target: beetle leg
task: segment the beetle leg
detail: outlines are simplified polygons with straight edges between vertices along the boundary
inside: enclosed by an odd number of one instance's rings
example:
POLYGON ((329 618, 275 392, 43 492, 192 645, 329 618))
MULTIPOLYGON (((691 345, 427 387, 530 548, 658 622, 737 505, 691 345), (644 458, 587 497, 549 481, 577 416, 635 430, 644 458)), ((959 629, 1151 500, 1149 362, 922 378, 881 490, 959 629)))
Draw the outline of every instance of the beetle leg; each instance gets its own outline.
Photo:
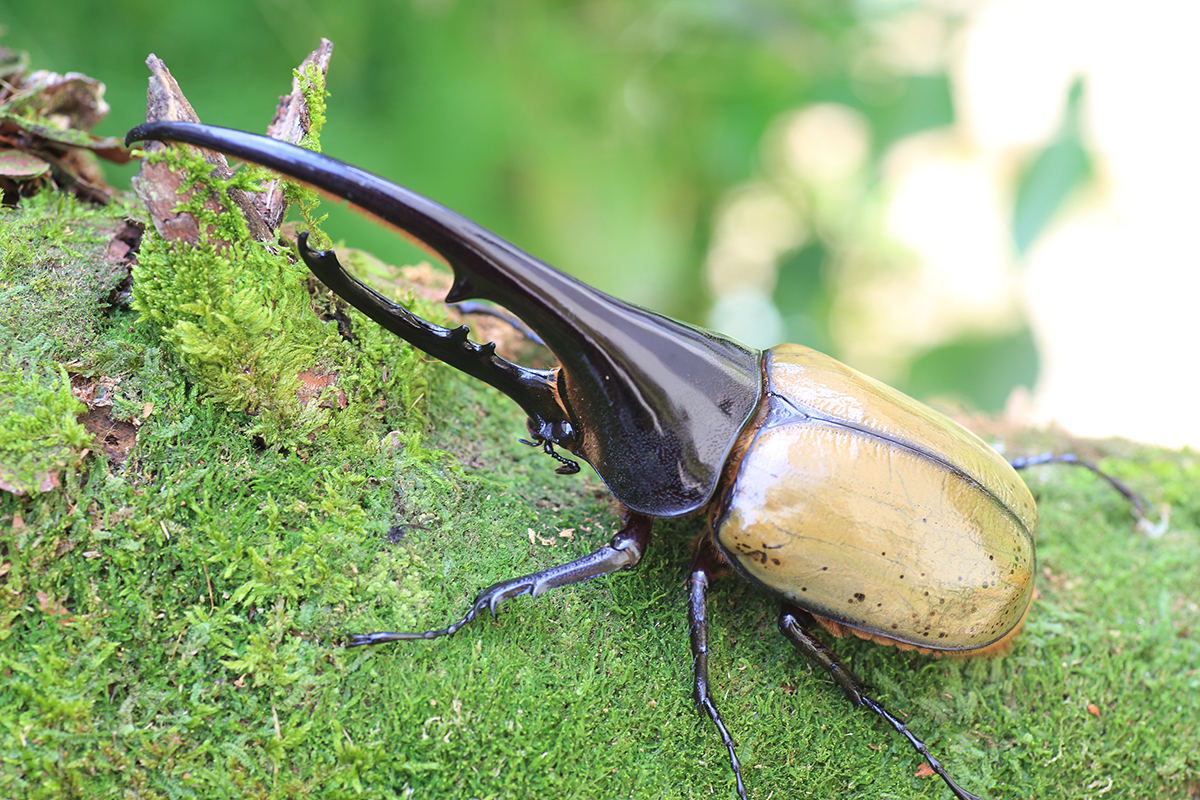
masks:
POLYGON ((521 444, 532 447, 536 447, 541 446, 545 454, 560 462, 561 466, 556 469, 556 474, 567 475, 577 474, 580 470, 578 463, 570 459, 563 457, 554 450, 553 443, 547 439, 543 439, 539 442, 522 438, 518 439, 521 444))
POLYGON ((1045 464, 1060 463, 1079 466, 1089 470, 1106 481, 1133 505, 1135 516, 1140 520, 1145 520, 1147 516, 1146 512, 1147 508, 1144 499, 1118 479, 1106 473, 1093 463, 1086 461, 1071 453, 1057 454, 1048 452, 1036 456, 1017 458, 1010 462, 1011 466, 1016 470, 1021 470, 1033 466, 1045 464))
POLYGON ((977 796, 964 790, 949 777, 940 763, 930 753, 925 744, 915 737, 900 720, 895 717, 867 694, 865 684, 839 660, 836 654, 817 639, 812 633, 816 622, 811 615, 795 606, 785 603, 782 608, 779 623, 780 630, 806 657, 822 666, 842 689, 853 705, 868 708, 891 725, 896 731, 906 738, 914 748, 928 763, 934 772, 941 777, 959 800, 982 800, 977 796))
POLYGON ((709 692, 708 665, 708 643, 707 592, 710 572, 714 566, 710 550, 703 545, 698 548, 693 561, 689 582, 689 627, 693 660, 695 700, 706 712, 717 728, 722 741, 726 747, 736 782, 737 796, 743 800, 747 798, 734 743, 709 692))
POLYGON ((542 571, 499 582, 480 591, 467 613, 458 621, 442 629, 411 633, 383 632, 350 635, 346 644, 347 648, 400 640, 429 639, 451 635, 473 620, 482 609, 488 609, 494 618, 499 606, 511 598, 527 594, 534 599, 549 589, 570 585, 637 566, 648 547, 652 519, 643 515, 626 511, 623 515, 623 526, 606 545, 579 559, 542 571))

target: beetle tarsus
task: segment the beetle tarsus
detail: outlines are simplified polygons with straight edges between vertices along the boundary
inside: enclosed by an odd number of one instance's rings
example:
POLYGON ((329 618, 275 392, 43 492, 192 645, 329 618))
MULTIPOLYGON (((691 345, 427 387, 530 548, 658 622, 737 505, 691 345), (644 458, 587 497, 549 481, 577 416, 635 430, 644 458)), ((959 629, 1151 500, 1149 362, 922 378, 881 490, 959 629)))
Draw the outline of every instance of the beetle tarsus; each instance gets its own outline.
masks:
POLYGON ((560 462, 560 466, 555 470, 557 474, 564 475, 568 475, 577 474, 580 470, 579 464, 572 460, 564 457, 555 451, 551 442, 547 441, 544 446, 544 452, 556 460, 560 462))
POLYGON ((579 464, 575 461, 564 457, 554 450, 553 443, 548 439, 541 438, 540 441, 532 441, 521 438, 518 441, 522 444, 532 447, 542 447, 544 453, 558 461, 561 465, 556 469, 556 473, 562 475, 568 475, 577 474, 580 470, 579 464))
POLYGON ((808 658, 824 667, 831 677, 843 690, 853 705, 867 708, 891 725, 894 730, 906 738, 919 755, 925 759, 932 769, 946 784, 958 800, 982 800, 978 796, 964 790, 947 774, 939 761, 932 756, 925 744, 909 731, 906 726, 866 693, 867 688, 863 682, 839 660, 835 653, 816 638, 812 630, 816 623, 812 615, 793 605, 785 603, 781 610, 779 625, 781 632, 808 658))
POLYGON ((476 618, 480 611, 487 609, 494 618, 500 605, 512 598, 528 594, 534 599, 550 589, 574 584, 635 567, 639 564, 648 546, 652 518, 628 511, 624 516, 624 526, 612 538, 608 544, 579 559, 542 571, 499 582, 480 591, 466 614, 458 621, 444 628, 420 632, 381 632, 349 635, 345 647, 354 647, 406 640, 426 640, 452 635, 476 618))
POLYGON ((742 800, 746 800, 746 792, 734 743, 709 692, 708 665, 708 646, 707 591, 712 563, 709 549, 702 545, 696 552, 689 580, 689 598, 688 602, 690 638, 693 657, 694 689, 697 704, 704 709, 717 728, 720 737, 727 750, 736 785, 737 796, 742 800))
POLYGON ((933 757, 923 742, 915 737, 902 722, 891 714, 877 702, 868 696, 859 694, 861 705, 873 711, 879 716, 885 720, 899 733, 906 738, 915 750, 924 758, 931 768, 947 785, 955 796, 961 800, 983 800, 978 796, 965 790, 950 778, 939 761, 933 757))

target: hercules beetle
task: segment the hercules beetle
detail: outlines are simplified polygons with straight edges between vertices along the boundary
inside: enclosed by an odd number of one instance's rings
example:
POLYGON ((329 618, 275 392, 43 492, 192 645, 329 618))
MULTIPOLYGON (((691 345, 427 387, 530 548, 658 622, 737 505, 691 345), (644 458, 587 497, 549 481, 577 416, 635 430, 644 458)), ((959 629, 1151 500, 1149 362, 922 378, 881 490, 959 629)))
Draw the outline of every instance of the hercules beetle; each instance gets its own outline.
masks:
MULTIPOLYGON (((384 327, 434 357, 502 391, 526 412, 531 442, 559 461, 558 473, 578 472, 578 464, 555 451, 557 446, 592 466, 620 504, 622 525, 609 544, 568 564, 495 584, 481 591, 463 618, 445 628, 417 633, 350 635, 347 646, 452 635, 485 608, 494 614, 503 601, 635 567, 647 550, 652 520, 705 512, 707 528, 692 561, 688 603, 696 698, 716 726, 729 757, 739 798, 746 796, 734 743, 709 692, 706 594, 710 573, 725 562, 752 584, 782 600, 780 630, 800 651, 823 666, 855 705, 867 706, 906 738, 959 799, 977 798, 957 785, 919 739, 867 694, 866 687, 813 635, 815 621, 838 636, 849 634, 927 653, 973 656, 1005 648, 1018 631, 1032 602, 1037 506, 1014 468, 1052 461, 1079 463, 1073 456, 1047 456, 1010 464, 984 442, 945 416, 830 358, 800 345, 782 345, 763 352, 606 295, 551 267, 450 210, 359 168, 271 138, 194 123, 151 122, 130 130, 125 143, 158 139, 193 144, 262 165, 345 200, 412 236, 447 261, 455 274, 446 302, 481 298, 502 304, 539 335, 560 363, 553 369, 527 369, 495 355, 495 345, 470 342, 466 325, 450 330, 418 318, 348 275, 332 251, 313 251, 300 233, 298 251, 312 272, 332 291, 384 327)), ((1137 505, 1137 498, 1112 478, 1099 473, 1137 505)))

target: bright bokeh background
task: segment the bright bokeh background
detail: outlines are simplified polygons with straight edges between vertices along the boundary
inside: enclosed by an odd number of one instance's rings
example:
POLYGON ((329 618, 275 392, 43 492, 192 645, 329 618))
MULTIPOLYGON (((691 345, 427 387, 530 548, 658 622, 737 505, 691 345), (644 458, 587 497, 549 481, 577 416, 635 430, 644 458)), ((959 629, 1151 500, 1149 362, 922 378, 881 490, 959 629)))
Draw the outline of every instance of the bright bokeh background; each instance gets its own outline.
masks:
POLYGON ((1166 444, 1200 446, 1200 427, 1192 408, 1200 389, 1198 364, 1200 272, 1193 225, 1200 219, 1200 152, 1195 145, 1200 116, 1196 103, 1200 58, 1193 35, 1200 27, 1200 5, 1158 0, 1131 10, 1112 3, 1022 2, 995 3, 975 18, 963 57, 964 114, 985 153, 1020 146, 1056 125, 1052 95, 1077 75, 1086 80, 1087 92, 1080 128, 1094 165, 1093 176, 1029 252, 1022 289, 1044 363, 1034 398, 1039 419, 1054 418, 1083 435, 1117 434, 1166 444), (1014 66, 1003 42, 1031 16, 1042 20, 1034 53, 1014 66))
MULTIPOLYGON (((1200 27, 1200 5, 1156 0, 1137 6, 1067 0, 798 3, 762 0, 612 0, 479 4, 441 0, 323 4, 307 0, 215 0, 202 4, 0 0, 1 45, 30 52, 35 67, 83 71, 107 83, 113 112, 99 132, 116 136, 142 119, 148 52, 162 56, 206 122, 254 130, 264 128, 295 64, 324 36, 335 41, 324 149, 441 200, 547 260, 615 294, 722 330, 759 347, 792 340, 814 346, 924 399, 939 398, 1033 422, 1056 421, 1075 433, 1200 446, 1200 423, 1189 405, 1200 385, 1192 353, 1200 339, 1194 310, 1200 278, 1189 231, 1200 213, 1195 86, 1200 57, 1190 39, 1200 27)), ((394 262, 421 257, 369 223, 341 213, 326 230, 394 262)))

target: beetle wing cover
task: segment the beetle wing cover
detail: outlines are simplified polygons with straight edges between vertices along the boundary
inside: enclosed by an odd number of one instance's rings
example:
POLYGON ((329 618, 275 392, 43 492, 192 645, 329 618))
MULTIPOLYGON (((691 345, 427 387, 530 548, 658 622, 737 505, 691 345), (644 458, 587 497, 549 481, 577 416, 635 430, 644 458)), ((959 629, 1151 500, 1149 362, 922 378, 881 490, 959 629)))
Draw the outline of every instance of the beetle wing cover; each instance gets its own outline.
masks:
POLYGON ((735 470, 716 527, 717 544, 745 577, 815 613, 876 636, 935 650, 970 651, 985 648, 1015 631, 1032 598, 1036 507, 1027 488, 1006 461, 983 441, 942 414, 822 354, 797 345, 783 345, 768 351, 768 408, 764 424, 746 434, 752 438, 735 470))

